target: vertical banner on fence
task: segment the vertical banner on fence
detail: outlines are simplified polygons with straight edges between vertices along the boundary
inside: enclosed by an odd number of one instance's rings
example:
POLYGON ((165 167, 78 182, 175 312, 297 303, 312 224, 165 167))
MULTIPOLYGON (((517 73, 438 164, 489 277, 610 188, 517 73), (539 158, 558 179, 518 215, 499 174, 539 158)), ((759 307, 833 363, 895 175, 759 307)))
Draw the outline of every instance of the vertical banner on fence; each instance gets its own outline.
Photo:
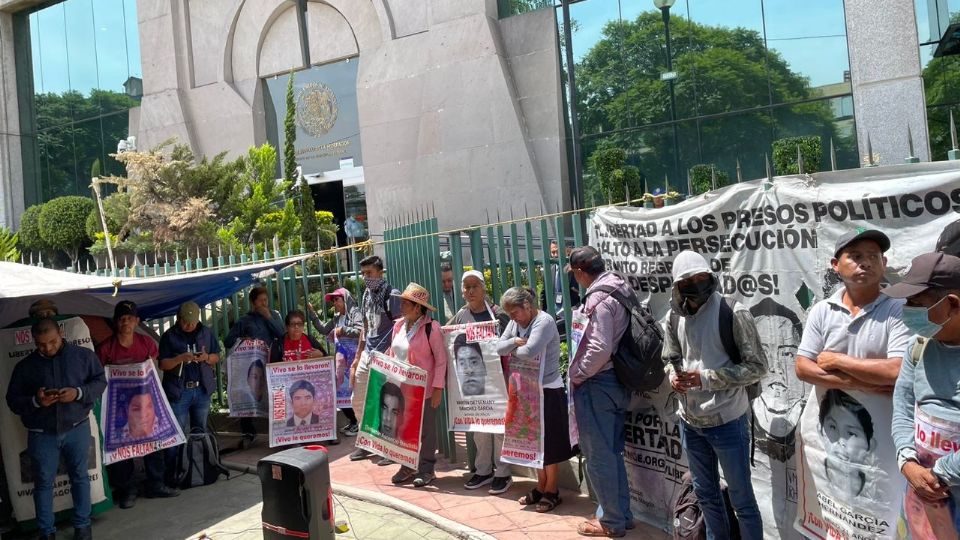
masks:
POLYGON ((269 364, 267 368, 267 384, 271 409, 269 420, 270 447, 336 439, 335 362, 333 356, 317 359, 269 364))
POLYGON ((109 365, 105 367, 107 384, 101 408, 101 422, 104 432, 104 463, 108 464, 149 454, 162 449, 183 444, 185 440, 182 430, 173 413, 165 394, 162 390, 157 372, 152 359, 140 363, 123 365, 109 365))
POLYGON ((335 346, 336 374, 336 406, 341 409, 347 408, 351 408, 352 389, 350 381, 350 371, 356 355, 356 351, 358 347, 358 342, 354 340, 344 339, 335 339, 335 346))
POLYGON ((375 351, 370 354, 370 371, 363 416, 357 438, 357 447, 374 453, 415 469, 418 465, 421 438, 423 411, 425 404, 427 374, 424 370, 375 351))
MULTIPOLYGON (((672 286, 672 262, 679 252, 689 249, 704 255, 720 280, 720 293, 733 297, 749 309, 757 325, 769 366, 760 397, 754 401, 757 464, 751 475, 763 519, 766 539, 795 538, 800 535, 794 528, 801 492, 796 451, 799 419, 813 387, 795 376, 795 358, 808 308, 829 295, 840 283, 830 265, 836 241, 845 233, 860 227, 882 229, 890 238, 887 279, 895 283, 915 256, 951 242, 949 226, 960 221, 960 173, 955 164, 933 164, 920 167, 892 167, 776 178, 771 188, 764 188, 760 182, 742 182, 680 204, 659 209, 612 207, 596 211, 589 225, 590 244, 600 251, 608 268, 622 275, 659 318, 667 314, 672 286)), ((644 393, 628 423, 627 458, 633 508, 637 516, 665 528, 669 527, 670 504, 678 489, 680 472, 686 469, 686 458, 678 444, 675 404, 668 381, 657 391, 644 393)), ((845 508, 858 508, 855 496, 829 499, 845 508)), ((901 482, 893 475, 875 476, 875 482, 889 482, 880 492, 890 493, 890 482, 901 482)), ((874 419, 877 426, 888 426, 889 413, 878 414, 887 420, 874 419)), ((815 424, 810 436, 818 438, 815 424)), ((897 468, 880 459, 893 472, 897 468)))
POLYGON ((227 356, 227 362, 228 404, 230 417, 266 417, 269 406, 267 395, 266 366, 269 361, 270 349, 268 344, 261 340, 255 339, 242 339, 230 350, 227 356))
POLYGON ((504 441, 501 454, 501 460, 508 463, 536 468, 543 468, 544 452, 543 394, 542 385, 542 364, 540 356, 525 360, 519 358, 515 355, 511 355, 508 364, 509 375, 507 392, 508 396, 506 415, 504 441))
POLYGON ((497 321, 442 327, 450 361, 447 371, 448 423, 451 431, 504 433, 504 423, 506 414, 507 390, 500 357, 496 350, 499 334, 497 321))
MULTIPOLYGON (((7 406, 0 407, 0 441, 9 494, 17 521, 28 521, 36 517, 33 499, 33 479, 31 469, 31 459, 27 453, 27 432, 20 419, 7 406)), ((0 330, 0 349, 3 353, 3 360, 0 364, 0 395, 5 396, 10 378, 17 362, 29 355, 35 348, 29 326, 0 330)), ((90 440, 88 460, 88 472, 90 480, 91 502, 95 504, 106 499, 103 477, 101 473, 100 435, 96 419, 91 412, 90 419, 90 440)), ((71 317, 58 321, 64 337, 67 341, 92 350, 93 345, 88 328, 80 317, 71 317)), ((65 465, 61 462, 53 485, 58 486, 54 491, 54 512, 72 508, 71 488, 65 465)))
POLYGON ((895 530, 904 481, 898 471, 897 461, 891 433, 892 407, 890 396, 834 389, 824 390, 817 388, 808 400, 801 421, 801 440, 798 463, 801 487, 796 527, 809 538, 847 538, 870 539, 891 538, 895 530))

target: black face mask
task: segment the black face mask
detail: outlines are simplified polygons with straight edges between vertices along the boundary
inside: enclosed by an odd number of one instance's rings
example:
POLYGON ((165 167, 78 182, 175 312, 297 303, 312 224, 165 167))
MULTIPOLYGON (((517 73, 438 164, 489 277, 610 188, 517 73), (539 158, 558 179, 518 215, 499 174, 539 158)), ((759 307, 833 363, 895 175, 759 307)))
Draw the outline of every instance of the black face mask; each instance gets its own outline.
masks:
POLYGON ((685 284, 681 287, 679 287, 679 293, 682 298, 692 300, 699 304, 713 293, 715 289, 715 283, 712 277, 709 281, 691 282, 685 284))

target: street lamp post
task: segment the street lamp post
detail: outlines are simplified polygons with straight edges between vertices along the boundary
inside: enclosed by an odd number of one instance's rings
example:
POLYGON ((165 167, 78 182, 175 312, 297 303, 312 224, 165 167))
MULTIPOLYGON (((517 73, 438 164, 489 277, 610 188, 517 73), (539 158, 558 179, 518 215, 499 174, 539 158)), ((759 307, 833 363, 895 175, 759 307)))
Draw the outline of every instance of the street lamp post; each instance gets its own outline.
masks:
POLYGON ((666 53, 667 81, 669 86, 670 104, 670 117, 672 126, 674 166, 675 177, 679 180, 680 176, 679 145, 678 138, 678 128, 676 120, 675 80, 676 76, 673 72, 672 61, 670 26, 670 9, 674 4, 676 0, 653 0, 654 6, 661 10, 665 31, 666 53))

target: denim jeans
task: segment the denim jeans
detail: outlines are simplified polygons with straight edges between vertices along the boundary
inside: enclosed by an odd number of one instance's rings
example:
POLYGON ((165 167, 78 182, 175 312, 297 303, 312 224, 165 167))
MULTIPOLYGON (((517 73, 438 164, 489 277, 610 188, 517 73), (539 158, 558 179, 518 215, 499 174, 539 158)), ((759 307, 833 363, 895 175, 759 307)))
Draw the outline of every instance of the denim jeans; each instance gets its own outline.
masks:
POLYGON ((618 380, 613 370, 606 370, 588 379, 574 390, 575 413, 578 425, 580 448, 586 460, 586 472, 591 484, 599 488, 595 491, 598 504, 596 515, 601 524, 614 532, 623 532, 628 522, 634 520, 630 508, 630 497, 623 454, 625 439, 625 421, 631 394, 618 380))
POLYGON ((30 431, 28 437, 27 450, 32 459, 32 473, 34 481, 34 490, 33 494, 39 531, 43 534, 52 534, 56 531, 53 506, 53 487, 62 453, 71 484, 71 494, 73 502, 73 524, 75 528, 91 527, 91 499, 90 484, 87 467, 90 442, 90 424, 85 421, 62 434, 54 434, 30 431))
POLYGON ((729 491, 730 500, 739 522, 740 535, 743 540, 763 539, 763 531, 760 513, 751 483, 750 458, 750 437, 748 425, 748 414, 722 425, 710 428, 694 428, 681 420, 681 440, 688 459, 694 490, 702 510, 709 540, 721 540, 730 538, 730 526, 720 487, 719 465, 722 469, 729 491))

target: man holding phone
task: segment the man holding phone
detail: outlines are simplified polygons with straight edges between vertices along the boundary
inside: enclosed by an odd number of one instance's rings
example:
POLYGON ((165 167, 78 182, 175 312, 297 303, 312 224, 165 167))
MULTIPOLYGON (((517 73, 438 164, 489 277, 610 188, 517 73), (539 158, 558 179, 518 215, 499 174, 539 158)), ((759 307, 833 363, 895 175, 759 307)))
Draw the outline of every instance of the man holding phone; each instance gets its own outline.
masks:
POLYGON ((33 495, 41 538, 54 539, 56 531, 53 507, 53 486, 62 454, 70 477, 74 512, 73 517, 74 539, 85 540, 91 538, 91 496, 88 466, 90 432, 89 413, 107 385, 104 371, 93 351, 65 341, 57 322, 45 317, 32 325, 31 333, 37 349, 14 367, 6 397, 7 404, 21 419, 28 432, 27 450, 32 462, 33 495))

